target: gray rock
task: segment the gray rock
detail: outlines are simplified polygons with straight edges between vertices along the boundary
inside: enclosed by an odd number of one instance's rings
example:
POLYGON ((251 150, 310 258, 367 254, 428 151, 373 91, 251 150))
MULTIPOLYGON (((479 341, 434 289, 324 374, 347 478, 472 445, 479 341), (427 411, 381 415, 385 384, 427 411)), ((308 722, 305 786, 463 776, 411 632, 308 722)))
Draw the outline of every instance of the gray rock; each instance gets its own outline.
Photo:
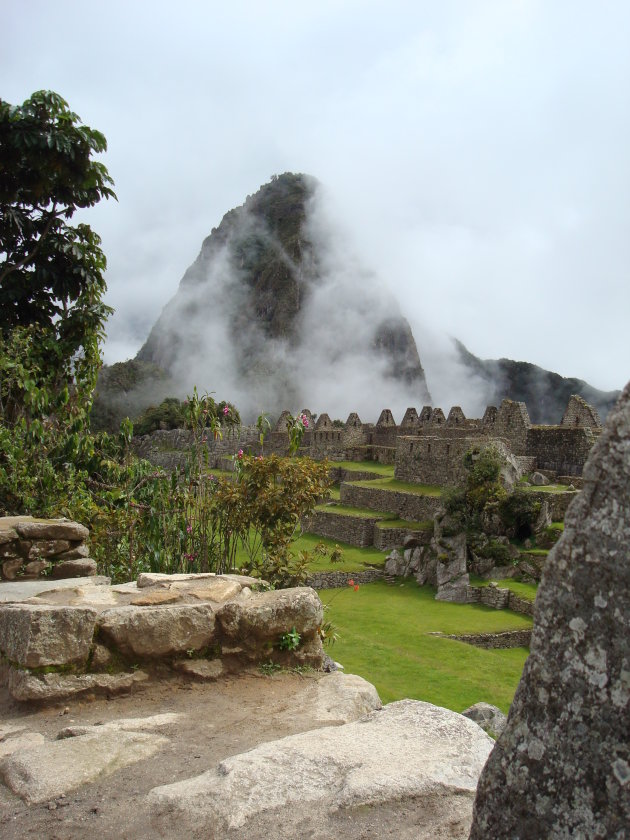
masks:
POLYGON ((315 590, 306 587, 286 589, 253 594, 247 601, 226 604, 217 613, 217 619, 225 638, 242 642, 251 639, 267 639, 281 636, 295 627, 300 634, 308 635, 315 633, 323 620, 323 607, 315 590))
POLYGON ((85 607, 62 607, 9 604, 0 607, 0 650, 9 661, 28 668, 77 664, 84 663, 87 659, 93 637, 96 619, 96 610, 85 607))
POLYGON ((168 744, 168 739, 154 734, 110 730, 48 743, 28 749, 18 755, 14 754, 0 762, 0 776, 10 789, 29 803, 40 803, 61 795, 131 764, 151 756, 168 744))
POLYGON ((360 676, 345 674, 341 671, 335 671, 315 681, 306 691, 301 699, 302 705, 307 707, 314 720, 318 723, 335 724, 345 724, 361 718, 371 712, 383 708, 375 687, 360 676))
POLYGON ((21 539, 32 540, 64 540, 83 541, 89 537, 89 530, 84 526, 76 522, 67 519, 45 520, 25 516, 11 517, 13 527, 21 539))
POLYGON ((38 746, 44 743, 45 739, 42 734, 35 732, 25 732, 2 740, 0 743, 0 758, 13 754, 17 752, 22 752, 33 747, 38 746))
POLYGON ((469 823, 471 804, 479 774, 493 742, 477 725, 458 714, 418 701, 394 702, 354 723, 324 728, 266 743, 245 753, 225 759, 218 766, 195 778, 153 789, 148 796, 160 815, 171 811, 181 830, 211 832, 240 828, 239 837, 248 837, 250 828, 271 813, 276 824, 283 825, 285 836, 302 836, 292 832, 296 821, 311 810, 317 813, 319 821, 343 809, 348 817, 362 806, 370 806, 373 812, 381 805, 421 802, 426 811, 426 827, 436 836, 465 837, 469 823), (444 833, 456 821, 464 828, 458 833, 444 833))
POLYGON ((150 731, 178 723, 185 715, 178 713, 161 713, 143 718, 130 718, 114 720, 98 725, 78 725, 66 727, 57 734, 57 740, 91 734, 100 734, 104 732, 117 731, 133 732, 150 731))
POLYGON ((68 551, 71 545, 70 540, 54 539, 40 539, 31 541, 23 541, 21 547, 24 554, 29 560, 35 560, 46 557, 50 557, 68 551))
POLYGON ((202 682, 213 681, 224 675, 224 665, 222 661, 218 659, 211 660, 203 659, 187 659, 185 660, 178 660, 173 663, 174 669, 185 675, 202 682))
POLYGON ((45 701, 50 702, 88 694, 104 694, 108 696, 130 691, 134 686, 149 679, 148 673, 139 670, 129 673, 107 674, 62 674, 58 673, 32 674, 27 671, 6 668, 6 682, 10 696, 19 701, 45 701))
POLYGON ((79 577, 95 576, 97 573, 97 564, 95 560, 85 557, 76 557, 78 558, 68 559, 55 563, 52 570, 52 577, 56 579, 64 578, 63 579, 79 577))
POLYGON ((546 486, 550 484, 549 480, 546 476, 539 472, 534 472, 531 476, 531 483, 536 486, 546 486))
POLYGON ((496 738, 504 731, 508 717, 497 707, 484 702, 479 702, 463 711, 462 714, 474 721, 487 733, 496 738))
POLYGON ((4 579, 12 581, 17 579, 24 561, 20 556, 18 558, 10 559, 5 560, 2 564, 2 576, 4 579))
POLYGON ((491 838, 626 838, 630 821, 630 659, 628 648, 630 616, 630 386, 627 386, 593 449, 584 470, 584 490, 573 499, 566 516, 564 534, 549 555, 537 597, 531 651, 509 715, 507 727, 495 747, 479 783, 471 840, 491 838))
POLYGON ((190 650, 197 651, 207 647, 215 642, 215 614, 210 604, 188 605, 177 604, 152 607, 141 607, 129 606, 109 609, 100 614, 98 621, 99 628, 105 639, 110 640, 124 655, 141 658, 156 658, 186 653, 190 650))

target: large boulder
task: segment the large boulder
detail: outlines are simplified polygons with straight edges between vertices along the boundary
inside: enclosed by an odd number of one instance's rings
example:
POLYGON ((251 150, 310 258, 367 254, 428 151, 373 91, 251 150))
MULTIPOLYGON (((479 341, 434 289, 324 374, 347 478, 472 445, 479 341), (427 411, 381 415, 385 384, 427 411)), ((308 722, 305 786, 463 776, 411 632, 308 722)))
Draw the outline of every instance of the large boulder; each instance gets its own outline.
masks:
POLYGON ((453 712, 418 701, 407 700, 394 703, 359 720, 340 726, 331 726, 265 743, 247 752, 227 758, 200 776, 153 789, 149 795, 160 817, 174 821, 181 832, 199 832, 199 836, 223 836, 245 838, 364 836, 352 832, 352 826, 367 810, 370 827, 380 823, 379 808, 417 808, 422 814, 414 837, 467 837, 473 796, 479 774, 493 742, 475 723, 453 712))
POLYGON ((479 782, 471 840, 494 838, 627 838, 630 822, 630 654, 628 647, 630 616, 630 386, 627 386, 585 465, 583 492, 574 499, 566 515, 563 536, 549 555, 537 597, 530 654, 509 715, 507 727, 497 743, 479 782))

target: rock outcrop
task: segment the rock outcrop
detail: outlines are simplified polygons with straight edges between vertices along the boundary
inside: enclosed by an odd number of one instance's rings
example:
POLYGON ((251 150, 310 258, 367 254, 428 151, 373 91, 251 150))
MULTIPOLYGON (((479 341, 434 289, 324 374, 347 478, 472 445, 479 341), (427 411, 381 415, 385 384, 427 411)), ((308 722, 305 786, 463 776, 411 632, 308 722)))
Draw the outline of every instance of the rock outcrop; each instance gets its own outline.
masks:
POLYGON ((627 838, 630 821, 630 655, 628 644, 630 619, 630 384, 621 396, 589 458, 584 471, 584 488, 566 513, 564 534, 549 556, 537 597, 530 654, 509 715, 507 727, 498 741, 479 782, 471 840, 494 838, 627 838))
MULTIPOLYGON (((212 381, 212 387, 231 395, 245 419, 256 416, 261 407, 294 406, 330 393, 330 370, 334 366, 338 390, 356 388, 357 376, 369 378, 379 390, 390 381, 410 399, 430 400, 425 377, 411 329, 394 299, 384 292, 382 283, 337 245, 336 233, 314 218, 318 187, 316 179, 303 174, 284 173, 263 186, 240 206, 228 212, 203 243, 200 254, 186 272, 174 297, 166 306, 131 366, 157 367, 173 377, 163 388, 176 387, 183 394, 194 385, 212 381)), ((110 386, 100 388, 103 398, 116 398, 110 386)), ((153 390, 153 402, 168 393, 153 390)), ((97 398, 95 412, 105 416, 97 398)))

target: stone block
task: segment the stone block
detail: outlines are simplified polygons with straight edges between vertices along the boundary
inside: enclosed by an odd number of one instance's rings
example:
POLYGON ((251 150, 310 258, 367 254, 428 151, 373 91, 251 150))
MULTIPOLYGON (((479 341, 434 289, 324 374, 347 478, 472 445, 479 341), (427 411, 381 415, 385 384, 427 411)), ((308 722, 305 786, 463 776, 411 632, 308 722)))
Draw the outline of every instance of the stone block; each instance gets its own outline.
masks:
POLYGON ((25 540, 22 544, 24 554, 29 560, 33 560, 45 557, 51 557, 60 554, 69 550, 71 545, 70 540, 56 539, 38 539, 36 540, 25 540))
POLYGON ((22 702, 31 701, 53 702, 87 694, 98 694, 113 695, 129 691, 136 685, 149 679, 148 673, 140 670, 129 673, 105 674, 72 674, 50 673, 40 675, 8 668, 7 684, 10 695, 15 699, 22 702))
POLYGON ((98 621, 99 632, 117 647, 125 656, 151 659, 184 654, 191 650, 199 651, 215 643, 215 614, 210 604, 178 604, 150 607, 127 606, 107 610, 100 614, 98 621))
POLYGON ((96 561, 90 558, 79 558, 67 560, 53 564, 52 577, 58 579, 93 576, 97 574, 97 565, 96 561))
POLYGON ((31 540, 66 540, 85 541, 89 536, 89 530, 79 523, 65 519, 47 520, 26 517, 14 517, 15 522, 13 526, 20 538, 31 540))
POLYGON ((314 634, 323 621, 323 607, 317 594, 312 588, 292 588, 281 590, 253 594, 246 602, 228 603, 217 612, 217 619, 223 636, 228 639, 242 642, 247 640, 256 641, 267 639, 273 640, 290 631, 294 626, 299 634, 314 634))
POLYGON ((96 619, 96 610, 85 607, 57 606, 39 606, 28 604, 10 604, 0 607, 0 650, 9 661, 27 668, 81 664, 87 660, 93 637, 96 619))

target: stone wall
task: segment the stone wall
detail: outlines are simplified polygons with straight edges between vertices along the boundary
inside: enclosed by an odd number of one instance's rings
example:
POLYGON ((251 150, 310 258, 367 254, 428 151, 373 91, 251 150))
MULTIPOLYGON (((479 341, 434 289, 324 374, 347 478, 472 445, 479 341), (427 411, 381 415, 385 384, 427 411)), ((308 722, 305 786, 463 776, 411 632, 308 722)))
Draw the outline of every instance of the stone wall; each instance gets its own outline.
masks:
POLYGON ((84 525, 65 519, 45 520, 26 516, 0 518, 0 578, 7 580, 31 580, 43 577, 64 578, 96 575, 96 561, 88 557, 89 552, 86 542, 90 532, 84 525))
POLYGON ((466 602, 483 604, 496 609, 508 609, 529 616, 533 616, 534 610, 534 602, 521 598, 507 588, 502 588, 490 583, 490 585, 481 587, 469 586, 467 589, 467 595, 466 602))
MULTIPOLYGON (((192 433, 185 429, 176 429, 172 430, 158 430, 150 434, 133 438, 132 447, 136 455, 166 469, 173 469, 184 466, 193 440, 192 433)), ((220 468, 220 459, 234 454, 240 449, 251 449, 254 455, 259 452, 258 431, 253 425, 226 429, 223 433, 223 438, 214 440, 209 436, 205 446, 208 457, 208 463, 211 468, 220 468)), ((286 450, 286 432, 283 437, 286 450)))
POLYGON ((464 642, 471 645, 487 649, 503 649, 519 647, 524 647, 529 648, 531 640, 532 630, 523 630, 519 631, 507 631, 498 633, 494 633, 470 635, 449 635, 445 637, 464 642))
POLYGON ((433 528, 425 530, 388 527, 386 521, 375 524, 374 531, 374 547, 382 551, 389 551, 403 545, 407 537, 413 537, 418 545, 428 545, 431 541, 433 533, 433 528))
POLYGON ((374 525, 381 518, 377 514, 373 517, 362 517, 339 513, 334 513, 334 505, 328 510, 317 510, 310 516, 305 518, 303 522, 304 530, 314 534, 360 547, 372 546, 374 542, 374 525))
POLYGON ((528 430, 527 441, 527 452, 536 458, 537 468, 552 470, 560 474, 580 476, 589 453, 595 441, 592 429, 585 427, 555 426, 534 426, 528 430))
POLYGON ((307 585, 317 590, 337 588, 344 588, 349 585, 349 581, 353 581, 353 585, 361 585, 371 583, 377 580, 383 579, 385 572, 381 569, 370 569, 365 571, 355 572, 320 572, 312 574, 307 580, 307 585))
POLYGON ((342 504, 355 507, 363 507, 395 514, 404 519, 414 521, 430 520, 441 505, 441 496, 437 497, 406 493, 374 487, 359 486, 354 483, 347 483, 343 482, 340 489, 340 496, 342 504))

